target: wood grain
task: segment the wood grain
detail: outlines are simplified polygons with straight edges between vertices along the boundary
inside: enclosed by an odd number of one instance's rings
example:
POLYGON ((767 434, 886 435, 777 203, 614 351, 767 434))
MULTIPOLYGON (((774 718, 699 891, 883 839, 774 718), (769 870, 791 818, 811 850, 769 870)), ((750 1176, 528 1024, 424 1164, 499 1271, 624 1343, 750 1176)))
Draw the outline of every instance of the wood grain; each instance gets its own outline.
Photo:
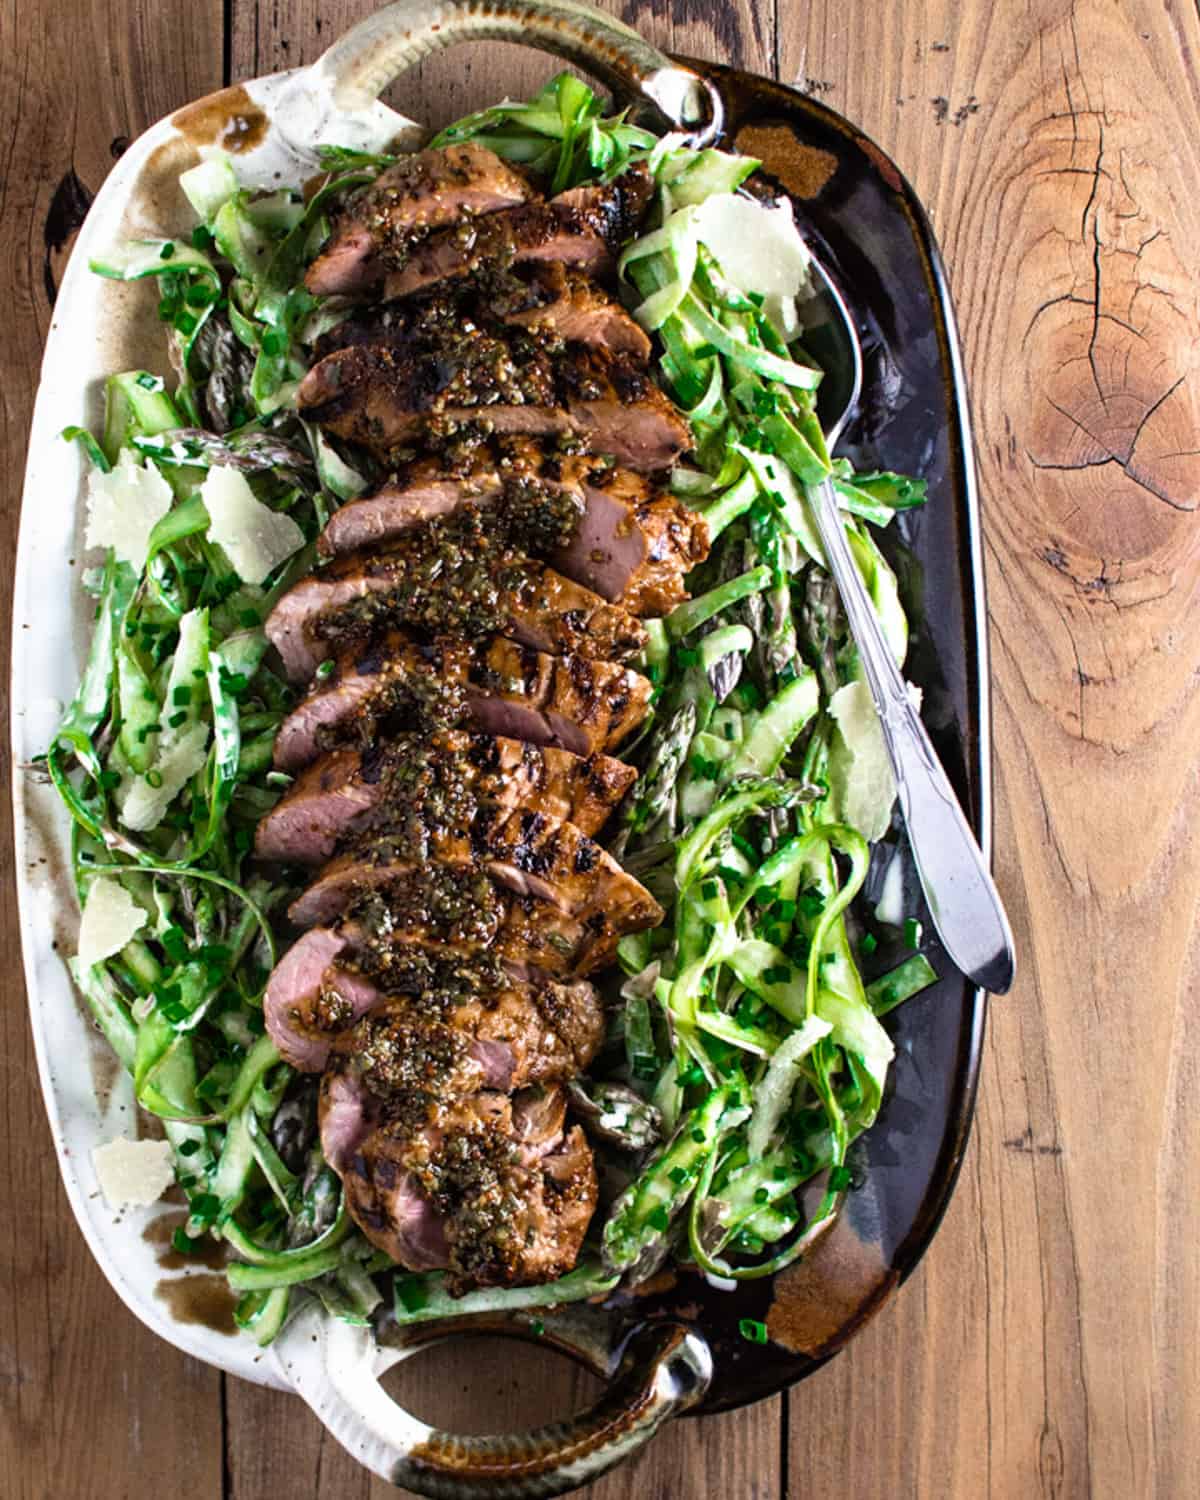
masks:
MULTIPOLYGON (((1193 1042, 1197 865, 1200 620, 1197 272, 1200 268, 1200 27, 1194 6, 1148 0, 813 0, 752 3, 614 5, 658 43, 781 75, 840 108, 898 160, 931 210, 949 263, 973 388, 983 489, 995 689, 999 873, 1024 965, 1017 990, 994 1008, 974 1141, 945 1226, 914 1280, 836 1361, 781 1402, 667 1430, 641 1461, 594 1486, 596 1500, 758 1500, 810 1491, 873 1500, 1175 1499, 1200 1494, 1200 1262, 1193 1042)), ((120 1306, 89 1259, 57 1182, 24 1023, 11 888, 0 896, 6 956, 3 1125, 11 1147, 0 1168, 0 1439, 6 1500, 119 1500, 154 1489, 188 1500, 380 1500, 388 1490, 359 1471, 294 1400, 221 1379, 151 1339, 120 1306)), ((222 5, 80 0, 19 8, 0 11, 0 105, 5 125, 0 200, 12 312, 2 325, 8 378, 0 394, 7 497, 0 539, 13 554, 21 461, 49 301, 73 216, 102 179, 122 137, 222 81, 223 55, 236 77, 308 61, 369 6, 362 0, 248 0, 222 5), (65 243, 43 253, 47 216, 65 243)), ((418 1412, 469 1430, 559 1415, 587 1400, 592 1382, 549 1357, 488 1343, 435 1350, 404 1370, 396 1387, 418 1412)), ((474 47, 432 60, 392 91, 396 107, 435 123, 544 79, 548 65, 517 48, 474 47)))

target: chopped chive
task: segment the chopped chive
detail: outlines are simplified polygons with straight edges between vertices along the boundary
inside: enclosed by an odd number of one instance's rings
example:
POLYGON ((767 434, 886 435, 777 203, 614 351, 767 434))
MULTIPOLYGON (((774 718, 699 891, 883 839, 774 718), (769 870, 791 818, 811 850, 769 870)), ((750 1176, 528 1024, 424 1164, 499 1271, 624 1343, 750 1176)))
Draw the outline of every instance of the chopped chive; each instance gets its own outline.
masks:
POLYGON ((418 1312, 426 1306, 428 1299, 426 1288, 419 1277, 398 1277, 395 1281, 395 1292, 407 1312, 418 1312))
POLYGON ((650 1225, 661 1232, 665 1232, 669 1227, 670 1220, 665 1206, 659 1205, 647 1215, 647 1220, 650 1225))
POLYGON ((762 1345, 768 1341, 768 1334, 766 1325, 759 1321, 745 1318, 740 1320, 738 1326, 740 1335, 748 1342, 762 1345))

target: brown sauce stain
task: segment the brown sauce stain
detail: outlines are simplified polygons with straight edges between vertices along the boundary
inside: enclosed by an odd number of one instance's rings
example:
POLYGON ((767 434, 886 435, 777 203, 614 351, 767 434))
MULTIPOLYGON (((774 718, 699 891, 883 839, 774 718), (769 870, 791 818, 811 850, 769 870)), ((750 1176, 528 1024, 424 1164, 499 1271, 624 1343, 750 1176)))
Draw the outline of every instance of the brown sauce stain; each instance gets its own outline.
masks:
POLYGON ((188 1270, 202 1266, 211 1270, 221 1269, 228 1261, 228 1245, 207 1236, 198 1242, 196 1251, 184 1254, 174 1249, 172 1241, 176 1230, 184 1228, 189 1213, 186 1209, 164 1213, 153 1220, 144 1228, 142 1237, 145 1242, 158 1248, 156 1262, 163 1270, 188 1270))
POLYGON ((833 1353, 878 1310, 899 1280, 898 1272, 884 1263, 878 1244, 861 1241, 843 1215, 806 1258, 779 1274, 774 1284, 774 1299, 766 1320, 769 1337, 793 1352, 816 1358, 833 1353))
POLYGON ((221 90, 177 111, 171 121, 182 135, 195 145, 217 145, 228 152, 237 153, 251 150, 262 142, 268 130, 268 118, 251 100, 244 87, 238 85, 221 90))
POLYGON ((172 1318, 178 1323, 202 1326, 224 1336, 234 1336, 238 1331, 233 1315, 238 1300, 223 1275, 195 1274, 176 1278, 162 1278, 156 1283, 155 1294, 166 1306, 172 1318))
POLYGON ((804 143, 790 126, 781 125, 746 125, 737 132, 735 146, 738 151, 761 159, 767 171, 781 182, 792 196, 801 200, 810 200, 817 197, 834 175, 839 165, 839 159, 832 153, 804 143))

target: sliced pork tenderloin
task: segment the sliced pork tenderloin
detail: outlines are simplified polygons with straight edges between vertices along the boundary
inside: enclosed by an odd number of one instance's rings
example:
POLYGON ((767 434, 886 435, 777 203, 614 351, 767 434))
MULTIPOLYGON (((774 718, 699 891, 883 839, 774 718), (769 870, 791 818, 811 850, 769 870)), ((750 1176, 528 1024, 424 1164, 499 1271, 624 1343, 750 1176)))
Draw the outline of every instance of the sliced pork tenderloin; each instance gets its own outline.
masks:
POLYGON ((430 796, 444 797, 449 789, 464 783, 475 795, 508 807, 535 806, 551 817, 570 821, 587 834, 596 833, 635 778, 634 770, 601 754, 584 759, 565 751, 510 739, 443 731, 431 737, 413 733, 390 736, 362 749, 350 747, 327 753, 306 769, 256 828, 255 849, 259 859, 316 866, 332 857, 343 840, 395 821, 398 809, 410 809, 430 796))
POLYGON ((379 285, 387 271, 387 253, 394 248, 401 251, 412 237, 480 215, 526 203, 536 196, 528 180, 491 151, 473 142, 410 154, 383 172, 370 187, 355 197, 339 217, 330 240, 306 272, 305 285, 314 295, 358 295, 379 285))
POLYGON ((646 631, 631 615, 515 548, 487 526, 486 511, 467 509, 431 524, 374 555, 352 554, 295 583, 277 602, 264 626, 291 682, 308 683, 322 661, 334 656, 338 639, 362 640, 386 624, 405 624, 433 636, 449 635, 477 639, 497 632, 541 652, 575 654, 594 660, 622 661, 645 645, 646 631))
POLYGON ((349 346, 325 356, 303 378, 297 397, 302 412, 338 436, 365 446, 385 462, 393 452, 446 428, 478 423, 491 433, 583 438, 593 452, 607 454, 635 469, 651 472, 669 467, 691 445, 687 422, 637 361, 573 345, 558 350, 524 331, 501 335, 449 330, 404 343, 349 346))
POLYGON ((544 203, 530 203, 482 217, 454 228, 438 231, 412 246, 385 279, 386 298, 405 297, 440 282, 464 277, 487 265, 513 265, 532 261, 553 262, 603 273, 613 267, 620 245, 635 232, 648 207, 654 188, 649 172, 636 166, 606 185, 593 185, 569 190, 544 203))

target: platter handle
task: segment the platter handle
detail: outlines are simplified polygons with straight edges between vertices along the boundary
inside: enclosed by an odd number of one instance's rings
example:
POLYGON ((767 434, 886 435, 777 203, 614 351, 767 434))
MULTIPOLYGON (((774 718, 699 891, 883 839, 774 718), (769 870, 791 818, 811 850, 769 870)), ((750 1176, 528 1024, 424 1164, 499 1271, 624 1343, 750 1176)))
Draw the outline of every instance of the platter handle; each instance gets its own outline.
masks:
POLYGON ((339 121, 365 120, 383 108, 375 102, 388 84, 435 51, 470 40, 502 40, 540 48, 577 65, 601 80, 622 103, 651 115, 655 122, 678 134, 680 144, 703 148, 719 137, 724 119, 720 95, 712 83, 658 51, 624 23, 592 7, 569 0, 394 0, 347 31, 313 65, 296 73, 276 119, 295 151, 312 156, 318 143, 333 143, 339 121))
POLYGON ((671 1321, 641 1324, 626 1341, 608 1386, 593 1407, 571 1418, 519 1433, 491 1436, 461 1436, 433 1428, 399 1406, 380 1384, 381 1373, 416 1347, 399 1352, 379 1348, 371 1329, 332 1320, 315 1300, 303 1306, 271 1348, 280 1370, 333 1436, 358 1461, 383 1479, 432 1500, 527 1500, 560 1495, 588 1483, 639 1450, 665 1421, 700 1401, 713 1373, 709 1347, 693 1329, 671 1321))

